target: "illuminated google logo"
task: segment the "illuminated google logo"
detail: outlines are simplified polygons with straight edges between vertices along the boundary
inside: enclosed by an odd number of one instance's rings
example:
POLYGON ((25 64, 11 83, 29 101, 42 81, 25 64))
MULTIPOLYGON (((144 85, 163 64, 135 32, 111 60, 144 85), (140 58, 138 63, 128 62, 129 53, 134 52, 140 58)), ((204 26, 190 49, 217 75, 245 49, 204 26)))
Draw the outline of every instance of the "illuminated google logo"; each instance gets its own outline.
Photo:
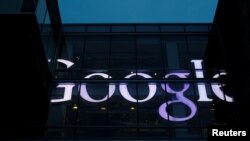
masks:
MULTIPOLYGON (((177 91, 172 88, 168 83, 161 83, 161 89, 170 94, 174 94, 176 98, 175 100, 170 100, 165 103, 161 104, 158 110, 160 116, 165 119, 171 121, 186 121, 190 119, 196 115, 197 109, 196 105, 191 100, 187 98, 184 94, 190 87, 190 83, 184 83, 182 89, 177 91), (168 106, 176 103, 181 103, 187 106, 191 110, 190 114, 185 117, 177 117, 170 115, 167 111, 168 106)), ((128 90, 127 83, 119 83, 119 90, 122 97, 128 101, 133 103, 140 102, 138 103, 146 102, 152 99, 156 93, 157 89, 157 84, 152 82, 148 83, 149 92, 146 98, 142 99, 136 99, 132 97, 128 90)), ((85 100, 92 103, 96 103, 103 102, 112 97, 116 89, 116 85, 112 83, 109 84, 109 90, 105 97, 101 99, 95 99, 91 97, 87 90, 86 83, 81 83, 80 92, 80 96, 85 100)), ((68 101, 70 101, 72 97, 72 92, 75 85, 74 83, 59 83, 56 88, 64 88, 63 98, 57 99, 51 99, 51 103, 58 103, 68 101)), ((222 90, 220 89, 222 85, 218 83, 212 83, 211 86, 212 90, 217 97, 221 100, 229 102, 233 102, 233 98, 228 96, 224 94, 222 90)), ((209 98, 208 99, 205 83, 197 83, 197 87, 199 96, 198 102, 209 102, 213 100, 209 98)), ((191 63, 193 63, 195 70, 196 68, 195 75, 196 78, 205 78, 202 69, 202 60, 191 60, 191 63)), ((169 78, 173 76, 183 79, 187 78, 191 74, 188 72, 182 72, 174 71, 176 72, 169 73, 164 76, 165 79, 169 78)), ((85 75, 85 79, 89 79, 92 77, 97 76, 101 77, 105 79, 111 79, 112 77, 107 74, 103 73, 93 73, 86 76, 85 75)), ((133 73, 124 77, 126 80, 135 76, 140 76, 146 79, 152 78, 151 76, 145 73, 133 73)), ((61 59, 57 61, 65 64, 68 68, 74 64, 69 61, 61 59)), ((212 78, 217 78, 221 75, 226 75, 225 71, 220 73, 216 74, 212 78)))

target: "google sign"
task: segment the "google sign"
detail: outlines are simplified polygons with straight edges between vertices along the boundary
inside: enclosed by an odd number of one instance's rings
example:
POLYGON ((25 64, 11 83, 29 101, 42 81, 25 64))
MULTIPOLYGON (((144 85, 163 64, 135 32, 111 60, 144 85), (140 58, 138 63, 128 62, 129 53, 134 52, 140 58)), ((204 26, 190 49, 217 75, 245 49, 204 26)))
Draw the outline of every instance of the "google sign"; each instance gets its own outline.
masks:
MULTIPOLYGON (((196 115, 197 109, 196 105, 189 99, 184 95, 186 91, 190 88, 190 83, 184 83, 182 89, 177 91, 172 88, 168 83, 161 83, 160 85, 161 89, 165 91, 167 94, 171 94, 175 95, 176 99, 168 101, 160 105, 158 111, 160 116, 164 119, 171 121, 175 121, 177 122, 182 121, 186 121, 190 119, 196 115), (175 117, 174 115, 170 115, 167 111, 168 106, 175 103, 179 103, 183 104, 189 108, 191 112, 185 117, 175 117)), ((120 85, 118 89, 115 84, 111 83, 109 85, 109 90, 105 97, 101 99, 96 99, 92 98, 87 89, 86 83, 81 83, 80 92, 80 96, 85 100, 92 103, 96 103, 103 102, 111 98, 116 90, 119 89, 121 96, 128 101, 134 103, 141 103, 146 102, 150 100, 155 96, 157 89, 157 84, 149 81, 148 86, 149 90, 146 98, 142 99, 136 99, 132 97, 128 89, 127 83, 122 82, 118 84, 120 85)), ((77 85, 73 83, 58 83, 57 88, 64 89, 63 97, 59 99, 51 99, 51 103, 58 103, 72 100, 72 94, 73 88, 77 85)), ((219 99, 229 102, 233 102, 233 98, 229 96, 225 95, 221 89, 222 85, 218 83, 211 83, 211 88, 214 93, 219 99)), ((197 83, 197 88, 199 97, 197 102, 210 102, 213 100, 208 97, 206 89, 205 83, 197 83)), ((197 79, 204 78, 204 74, 202 70, 202 60, 191 60, 195 69, 195 76, 197 79)), ((189 78, 187 77, 191 74, 188 72, 182 72, 174 71, 163 76, 163 78, 169 78, 174 76, 181 79, 189 78)), ((125 76, 124 79, 129 79, 133 77, 138 76, 148 79, 153 78, 149 74, 143 73, 132 73, 125 76)), ((95 76, 101 77, 105 79, 112 79, 112 77, 107 74, 103 73, 93 73, 86 76, 85 75, 85 79, 90 79, 95 76)), ((65 64, 68 68, 70 67, 75 63, 65 60, 59 59, 58 62, 65 64)), ((221 72, 214 75, 213 78, 218 78, 222 75, 226 75, 226 72, 221 72)))

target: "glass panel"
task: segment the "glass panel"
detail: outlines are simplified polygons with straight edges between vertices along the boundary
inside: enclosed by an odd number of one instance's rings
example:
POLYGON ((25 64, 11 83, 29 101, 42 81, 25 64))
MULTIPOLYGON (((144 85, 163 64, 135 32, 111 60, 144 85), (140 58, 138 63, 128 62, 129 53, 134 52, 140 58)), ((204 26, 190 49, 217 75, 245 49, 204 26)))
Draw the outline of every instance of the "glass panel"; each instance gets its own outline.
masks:
POLYGON ((188 69, 190 68, 190 62, 189 55, 187 47, 186 40, 184 36, 165 36, 163 39, 163 50, 165 63, 166 71, 167 69, 171 70, 188 69))
POLYGON ((188 39, 188 44, 190 52, 190 58, 195 59, 204 59, 205 53, 207 47, 208 37, 206 36, 191 36, 187 37, 188 39))
POLYGON ((186 32, 208 32, 208 26, 206 25, 187 25, 186 28, 186 32))
MULTIPOLYGON (((81 98, 79 102, 78 114, 77 119, 77 125, 80 126, 102 126, 107 124, 107 111, 108 109, 107 104, 107 100, 105 100, 105 98, 107 95, 109 91, 109 83, 82 83, 81 88, 81 98)), ((94 76, 89 79, 98 79, 99 76, 94 76)))
POLYGON ((147 140, 150 139, 155 139, 153 140, 157 139, 158 140, 163 139, 170 138, 170 131, 171 129, 163 127, 159 128, 152 127, 148 128, 139 128, 139 134, 140 138, 147 140))
POLYGON ((109 37, 101 36, 89 36, 88 38, 87 36, 86 43, 86 54, 89 53, 108 53, 109 51, 110 46, 110 42, 109 37))
POLYGON ((184 25, 162 25, 161 28, 161 32, 184 32, 184 25))
POLYGON ((63 32, 80 33, 78 32, 86 32, 86 26, 82 25, 63 25, 63 32))
POLYGON ((200 116, 197 109, 197 96, 194 91, 194 86, 190 83, 166 83, 165 85, 165 89, 168 97, 167 110, 165 110, 169 113, 170 125, 172 127, 174 127, 172 133, 173 131, 173 136, 176 138, 184 138, 182 137, 189 138, 197 138, 201 137, 201 133, 202 133, 200 126, 200 116), (176 100, 177 98, 177 102, 171 103, 176 100), (180 121, 178 122, 175 121, 180 121))
POLYGON ((138 71, 144 69, 163 69, 162 51, 161 48, 161 41, 159 37, 157 36, 141 36, 137 38, 137 67, 138 71))
POLYGON ((76 138, 85 139, 85 138, 87 139, 91 138, 92 139, 102 139, 106 137, 107 137, 108 132, 107 127, 93 127, 89 126, 91 127, 81 127, 77 128, 76 133, 74 137, 76 138))
POLYGON ((135 26, 123 25, 113 25, 112 28, 112 32, 135 32, 135 26))
POLYGON ((60 138, 58 139, 63 138, 71 138, 75 137, 75 130, 74 128, 66 127, 58 127, 56 128, 48 128, 45 134, 45 137, 50 138, 60 138))
POLYGON ((121 83, 123 82, 119 83, 121 84, 117 83, 116 88, 117 88, 114 94, 109 100, 109 105, 108 103, 109 111, 109 125, 112 126, 120 126, 122 127, 127 126, 125 127, 129 126, 133 127, 137 125, 137 104, 138 103, 129 101, 122 96, 120 92, 121 92, 130 96, 134 99, 136 100, 137 98, 137 88, 135 83, 121 83), (121 85, 126 86, 127 86, 127 91, 123 88, 121 88, 121 85), (119 84, 120 86, 118 87, 119 84))
MULTIPOLYGON (((133 70, 136 68, 136 62, 135 43, 135 39, 132 35, 132 37, 124 36, 114 36, 116 37, 112 37, 111 43, 111 47, 110 64, 110 70, 112 74, 120 71, 133 70)), ((123 77, 124 78, 125 74, 123 77)))
POLYGON ((8 0, 1 0, 0 3, 0 13, 13 13, 17 12, 16 13, 20 12, 23 1, 24 0, 10 0, 12 1, 8 0))
POLYGON ((92 25, 94 26, 90 25, 92 26, 87 26, 87 32, 110 32, 110 26, 96 25, 97 26, 92 25))
POLYGON ((136 32, 159 32, 160 30, 158 25, 140 25, 136 26, 136 32))
MULTIPOLYGON (((38 24, 41 26, 43 24, 45 24, 46 15, 47 17, 49 14, 47 11, 48 7, 47 9, 46 1, 44 0, 39 0, 37 4, 36 11, 35 11, 38 24)), ((13 4, 15 3, 14 1, 13 4)))
POLYGON ((57 69, 74 69, 81 68, 82 66, 82 62, 84 55, 83 57, 84 47, 84 43, 85 39, 84 36, 66 36, 65 39, 65 45, 63 47, 61 55, 61 56, 62 57, 57 59, 61 59, 69 61, 73 63, 73 65, 69 67, 64 63, 63 63, 60 61, 58 61, 57 69))
POLYGON ((78 84, 68 83, 55 83, 51 86, 55 89, 52 89, 52 94, 51 99, 55 100, 59 100, 64 98, 64 96, 66 85, 71 85, 72 87, 72 95, 71 99, 64 102, 52 103, 49 110, 48 125, 49 126, 69 126, 76 125, 76 117, 78 105, 79 91, 79 85, 78 84))
MULTIPOLYGON (((146 98, 150 96, 150 94, 154 93, 154 86, 155 88, 155 95, 151 98, 144 102, 140 102, 139 104, 138 113, 139 126, 142 127, 167 127, 169 123, 169 121, 161 117, 159 113, 159 108, 164 102, 165 104, 167 100, 167 96, 165 93, 161 88, 161 87, 160 83, 137 83, 138 91, 138 98, 139 100, 143 100, 148 99, 146 98)), ((166 132, 166 129, 158 129, 159 131, 161 130, 165 130, 166 132)), ((148 135, 150 136, 154 135, 152 134, 148 135)), ((146 128, 145 131, 141 130, 144 132, 146 132, 146 128)))
POLYGON ((122 127, 117 128, 113 127, 112 128, 108 128, 109 130, 109 138, 113 139, 117 138, 118 139, 131 139, 136 138, 138 137, 137 132, 138 134, 137 129, 138 128, 130 127, 126 127, 120 128, 122 127))
POLYGON ((86 40, 85 54, 84 63, 84 69, 97 69, 101 71, 104 71, 108 69, 109 65, 109 55, 110 45, 110 41, 109 37, 103 37, 99 36, 101 37, 88 37, 86 40))

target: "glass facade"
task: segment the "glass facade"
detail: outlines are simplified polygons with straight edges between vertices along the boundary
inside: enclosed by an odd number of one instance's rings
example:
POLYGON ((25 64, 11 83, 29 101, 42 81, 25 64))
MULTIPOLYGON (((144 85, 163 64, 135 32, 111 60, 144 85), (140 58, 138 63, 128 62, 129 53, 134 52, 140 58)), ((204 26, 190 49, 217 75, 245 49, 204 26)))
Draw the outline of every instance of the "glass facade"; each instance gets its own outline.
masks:
MULTIPOLYGON (((205 68, 204 59, 208 40, 210 24, 168 24, 148 25, 116 24, 114 25, 64 25, 63 30, 64 42, 58 56, 56 70, 53 83, 51 87, 51 102, 48 122, 46 136, 58 138, 125 139, 206 139, 207 133, 207 126, 215 123, 215 101, 230 103, 230 96, 224 95, 222 88, 223 82, 219 76, 225 74, 222 68, 215 68, 211 70, 205 68), (211 74, 218 79, 212 79, 211 74)), ((216 62, 219 64, 224 62, 216 62)))
MULTIPOLYGON (((146 20, 143 16, 147 16, 153 22, 120 22, 125 19, 118 13, 112 13, 120 16, 114 22, 77 22, 73 20, 65 20, 65 14, 61 12, 61 1, 39 0, 0 0, 0 14, 3 25, 3 44, 7 44, 3 52, 12 56, 2 59, 9 69, 3 69, 6 76, 3 82, 11 80, 25 80, 32 83, 18 83, 13 90, 13 85, 3 85, 3 92, 6 88, 7 94, 2 95, 2 99, 12 100, 11 104, 3 104, 1 123, 3 130, 0 135, 2 140, 127 140, 207 140, 212 128, 221 128, 228 127, 233 130, 246 130, 248 119, 247 111, 248 95, 248 69, 239 69, 247 65, 245 48, 248 44, 245 32, 248 26, 239 21, 238 14, 243 22, 248 15, 242 15, 239 8, 248 4, 243 4, 220 1, 216 16, 213 24, 189 23, 158 22, 142 11, 143 17, 137 15, 129 9, 131 16, 146 20), (23 67, 18 72, 23 75, 13 75, 17 65, 12 64, 18 60, 23 67), (20 108, 22 114, 17 117, 16 113, 20 112, 20 108), (235 11, 229 10, 238 5, 235 11), (230 19, 226 15, 233 15, 230 19), (241 53, 239 57, 234 56, 241 53)), ((77 4, 81 7, 87 6, 87 12, 69 13, 79 18, 83 18, 85 14, 91 18, 91 11, 101 12, 90 6, 77 4)), ((159 9, 168 9, 163 5, 155 7, 162 13, 152 17, 160 18, 163 12, 159 9)), ((114 9, 103 6, 111 10, 128 10, 118 8, 114 9)), ((99 20, 102 13, 93 17, 99 20)), ((102 17, 108 21, 112 18, 102 17)), ((185 3, 181 4, 190 9, 185 3)), ((67 8, 72 7, 68 3, 67 8)), ((71 15, 70 19, 76 19, 71 15)), ((183 16, 190 19, 190 16, 183 16)), ((172 12, 167 12, 174 16, 172 12)), ((73 6, 76 12, 76 6, 73 6)))

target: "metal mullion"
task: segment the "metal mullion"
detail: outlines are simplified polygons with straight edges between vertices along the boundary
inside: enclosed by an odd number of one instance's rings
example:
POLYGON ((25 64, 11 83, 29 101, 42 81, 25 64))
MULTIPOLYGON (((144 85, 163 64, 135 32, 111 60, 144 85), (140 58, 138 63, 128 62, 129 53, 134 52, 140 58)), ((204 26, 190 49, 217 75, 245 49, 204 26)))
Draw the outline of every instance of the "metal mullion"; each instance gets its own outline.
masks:
MULTIPOLYGON (((166 52, 162 52, 166 50, 164 50, 165 45, 163 40, 163 36, 160 36, 161 44, 162 60, 163 58, 162 62, 163 61, 164 72, 164 76, 163 76, 165 80, 165 74, 167 73, 166 68, 166 60, 167 56, 166 58, 166 52)), ((164 92, 166 101, 165 101, 168 108, 168 104, 167 101, 168 103, 168 98, 167 94, 168 94, 166 90, 167 90, 166 87, 166 83, 163 83, 165 87, 165 91, 164 92)), ((171 121, 167 120, 168 126, 167 130, 168 130, 169 136, 170 138, 171 133, 169 129, 170 122, 171 121)), ((168 120, 169 118, 169 113, 168 115, 168 120)))
MULTIPOLYGON (((198 120, 200 127, 200 131, 199 129, 200 133, 200 136, 202 139, 203 135, 202 129, 201 126, 202 128, 201 121, 201 116, 199 110, 200 112, 200 107, 199 109, 198 104, 196 101, 195 103, 197 106, 198 120)), ((189 45, 188 36, 185 36, 185 41, 187 46, 188 60, 191 60, 191 54, 189 45)), ((192 83, 191 84, 193 88, 195 99, 198 100, 197 94, 195 90, 195 85, 198 84, 194 82, 192 83)), ((189 62, 189 67, 191 71, 192 72, 196 73, 195 72, 195 69, 192 68, 192 63, 189 62)), ((194 78, 194 74, 192 73, 191 72, 192 78, 194 78)), ((206 82, 205 85, 206 87, 206 82)))
MULTIPOLYGON (((139 109, 138 96, 139 98, 138 93, 138 83, 134 83, 136 84, 136 95, 137 99, 136 103, 136 107, 137 117, 136 115, 137 119, 136 121, 137 129, 136 127, 137 131, 137 138, 138 138, 140 137, 139 128, 140 130, 139 125, 139 109)), ((135 67, 136 69, 135 71, 136 75, 136 79, 135 77, 136 81, 138 79, 137 75, 138 71, 138 50, 137 37, 139 36, 134 36, 135 46, 135 61, 136 59, 135 67)), ((136 25, 134 27, 135 29, 135 33, 136 31, 136 25)))

